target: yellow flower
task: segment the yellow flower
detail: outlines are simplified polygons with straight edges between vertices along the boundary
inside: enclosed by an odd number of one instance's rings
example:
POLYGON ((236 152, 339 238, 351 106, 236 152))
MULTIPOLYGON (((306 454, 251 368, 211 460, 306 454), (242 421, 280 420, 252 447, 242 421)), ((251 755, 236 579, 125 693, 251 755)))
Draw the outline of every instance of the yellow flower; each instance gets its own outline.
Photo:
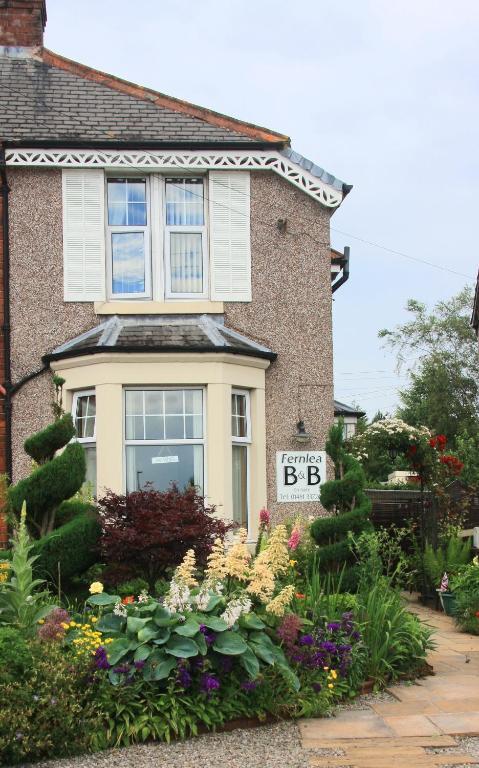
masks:
POLYGON ((69 627, 73 628, 77 626, 76 622, 72 620, 71 622, 70 620, 69 627))
POLYGON ((103 592, 104 588, 102 583, 100 582, 94 582, 90 585, 89 590, 89 591, 92 595, 95 594, 100 594, 103 592))
POLYGON ((291 559, 289 562, 290 566, 293 567, 297 564, 298 561, 296 560, 291 559))
POLYGON ((246 544, 247 532, 245 529, 239 529, 238 534, 239 539, 229 550, 226 556, 225 563, 225 575, 241 580, 246 580, 248 577, 251 559, 251 555, 246 544))
POLYGON ((96 623, 98 620, 98 618, 94 616, 92 616, 90 620, 92 623, 96 623))
POLYGON ((43 619, 39 619, 38 621, 38 625, 39 624, 41 625, 45 623, 45 620, 43 619))
POLYGON ((337 674, 336 670, 332 670, 331 673, 331 675, 333 679, 337 679, 337 674))
POLYGON ((190 548, 185 555, 181 564, 176 569, 174 575, 174 580, 178 583, 180 583, 189 587, 195 587, 198 583, 194 575, 196 567, 196 562, 194 550, 190 548))
POLYGON ((292 600, 294 594, 295 588, 293 585, 288 585, 282 589, 278 595, 266 606, 266 611, 271 614, 280 617, 284 615, 286 608, 292 600))
POLYGON ((331 683, 329 683, 328 686, 329 689, 333 689, 334 687, 335 686, 331 683))
POLYGON ((225 549, 223 541, 219 538, 215 540, 207 559, 206 580, 213 581, 217 579, 220 580, 225 576, 226 568, 225 549))

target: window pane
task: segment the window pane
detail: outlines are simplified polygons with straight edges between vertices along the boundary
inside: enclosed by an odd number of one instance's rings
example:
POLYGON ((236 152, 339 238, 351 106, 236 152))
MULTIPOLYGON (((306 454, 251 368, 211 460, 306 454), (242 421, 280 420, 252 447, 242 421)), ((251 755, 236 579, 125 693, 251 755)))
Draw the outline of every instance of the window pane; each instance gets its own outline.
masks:
POLYGON ((143 391, 137 390, 127 390, 125 394, 125 399, 126 415, 143 414, 143 391))
POLYGON ((185 437, 184 430, 184 420, 183 416, 165 416, 165 439, 182 439, 185 437))
POLYGON ((164 417, 161 414, 160 416, 146 415, 145 418, 145 439, 150 440, 156 439, 161 440, 165 439, 164 417))
POLYGON ((161 491, 167 490, 171 483, 175 483, 181 491, 191 485, 197 485, 201 494, 203 490, 203 445, 173 445, 171 446, 127 446, 126 451, 127 477, 127 492, 131 492, 144 487, 148 482, 152 483, 152 487, 161 491))
POLYGON ((185 413, 190 414, 202 414, 202 390, 185 390, 185 413))
POLYGON ((108 222, 110 226, 146 226, 147 222, 146 189, 146 180, 110 179, 107 184, 108 198, 108 222))
POLYGON ((92 445, 92 446, 85 446, 86 472, 85 483, 89 483, 91 485, 93 494, 96 496, 97 488, 97 475, 96 452, 96 446, 92 445))
POLYGON ((112 233, 112 290, 114 294, 132 294, 145 292, 145 267, 144 232, 137 233, 112 233))
POLYGON ((170 267, 171 293, 203 293, 203 266, 202 237, 201 233, 181 233, 175 232, 170 234, 170 267))
POLYGON ((163 414, 164 410, 164 392, 160 390, 152 390, 148 391, 145 391, 145 410, 146 414, 151 414, 158 415, 163 414))
POLYGON ((233 445, 233 459, 232 470, 233 492, 233 520, 242 527, 248 528, 248 510, 247 487, 247 446, 243 446, 233 445))
POLYGON ((247 437, 248 433, 247 415, 246 408, 246 395, 240 394, 232 394, 232 433, 233 437, 247 437))
POLYGON ((203 437, 203 422, 202 415, 198 415, 192 416, 187 415, 185 418, 185 438, 190 439, 197 439, 203 437))
POLYGON ((181 226, 202 226, 204 222, 203 178, 192 178, 188 179, 174 178, 166 178, 166 221, 167 225, 181 226))
POLYGON ((183 414, 183 390, 165 390, 165 412, 170 415, 176 415, 183 414))
POLYGON ((77 398, 75 418, 75 426, 77 434, 77 437, 82 438, 94 437, 95 433, 95 406, 96 400, 95 395, 85 395, 77 398))

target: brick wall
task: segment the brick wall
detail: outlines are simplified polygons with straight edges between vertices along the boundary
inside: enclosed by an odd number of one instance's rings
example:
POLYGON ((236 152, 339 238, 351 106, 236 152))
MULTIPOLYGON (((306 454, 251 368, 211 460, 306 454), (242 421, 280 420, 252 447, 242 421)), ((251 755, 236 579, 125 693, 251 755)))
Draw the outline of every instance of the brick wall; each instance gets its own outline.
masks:
POLYGON ((45 0, 0 0, 0 46, 38 47, 43 45, 43 33, 46 21, 46 13, 45 0))

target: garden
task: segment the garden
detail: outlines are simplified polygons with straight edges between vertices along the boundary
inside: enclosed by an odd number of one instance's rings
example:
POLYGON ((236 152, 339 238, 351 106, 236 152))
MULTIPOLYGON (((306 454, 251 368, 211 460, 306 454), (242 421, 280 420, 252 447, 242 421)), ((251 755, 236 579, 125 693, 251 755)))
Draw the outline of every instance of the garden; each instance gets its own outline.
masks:
MULTIPOLYGON (((82 446, 75 442, 72 418, 61 410, 61 381, 56 382, 58 396, 53 424, 25 441, 25 449, 33 463, 29 477, 1 490, 13 531, 11 547, 0 554, 0 695, 5 705, 0 712, 0 761, 16 764, 156 740, 182 739, 232 724, 329 715, 338 703, 397 679, 411 679, 428 673, 426 656, 433 643, 430 630, 405 608, 400 589, 423 587, 428 578, 433 588, 439 588, 446 570, 456 597, 458 619, 467 631, 479 631, 479 565, 458 535, 460 522, 451 515, 438 523, 433 537, 425 515, 419 530, 375 531, 370 521, 370 502, 364 491, 365 475, 359 458, 346 450, 340 424, 331 428, 326 448, 335 468, 335 478, 322 486, 321 502, 331 515, 308 522, 299 518, 273 526, 268 509, 261 510, 259 535, 254 552, 247 543, 247 532, 221 520, 193 487, 159 492, 148 488, 123 496, 109 492, 95 503, 84 485, 85 461, 82 446)), ((441 443, 427 434, 396 428, 392 441, 423 473, 423 481, 431 487, 452 470, 441 443)))

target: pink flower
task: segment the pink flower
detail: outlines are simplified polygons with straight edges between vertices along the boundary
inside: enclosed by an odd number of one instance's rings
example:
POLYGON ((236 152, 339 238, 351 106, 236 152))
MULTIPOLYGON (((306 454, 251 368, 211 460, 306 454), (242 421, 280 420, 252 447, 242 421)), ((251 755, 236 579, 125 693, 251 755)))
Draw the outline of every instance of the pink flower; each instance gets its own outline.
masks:
POLYGON ((292 531, 291 535, 288 542, 288 548, 291 550, 295 550, 300 542, 301 536, 299 528, 295 527, 292 531))
POLYGON ((266 508, 262 508, 260 511, 260 523, 261 525, 266 527, 270 525, 270 513, 266 508))

